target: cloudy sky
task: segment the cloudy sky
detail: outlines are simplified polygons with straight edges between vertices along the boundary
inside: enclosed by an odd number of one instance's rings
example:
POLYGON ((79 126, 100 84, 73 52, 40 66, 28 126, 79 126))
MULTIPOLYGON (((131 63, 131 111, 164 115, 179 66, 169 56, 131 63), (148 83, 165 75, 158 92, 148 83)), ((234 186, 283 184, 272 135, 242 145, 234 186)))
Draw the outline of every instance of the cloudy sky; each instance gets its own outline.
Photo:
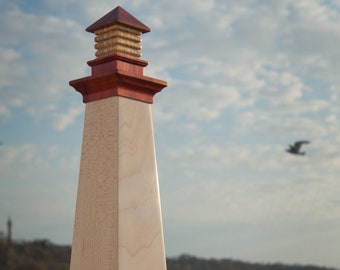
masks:
POLYGON ((91 74, 86 62, 94 58, 93 35, 84 29, 119 4, 153 30, 143 36, 143 59, 149 62, 145 75, 168 81, 169 86, 156 96, 152 105, 167 257, 177 256, 184 253, 202 257, 231 258, 255 262, 276 262, 325 265, 340 268, 340 153, 339 149, 340 137, 340 1, 335 0, 129 0, 114 1, 104 0, 16 0, 0 2, 0 172, 0 230, 5 231, 7 218, 13 218, 15 239, 47 239, 60 244, 71 244, 84 114, 84 106, 80 94, 68 86, 68 81, 91 74), (294 156, 285 152, 286 145, 300 139, 310 140, 311 144, 304 146, 306 157, 294 156))

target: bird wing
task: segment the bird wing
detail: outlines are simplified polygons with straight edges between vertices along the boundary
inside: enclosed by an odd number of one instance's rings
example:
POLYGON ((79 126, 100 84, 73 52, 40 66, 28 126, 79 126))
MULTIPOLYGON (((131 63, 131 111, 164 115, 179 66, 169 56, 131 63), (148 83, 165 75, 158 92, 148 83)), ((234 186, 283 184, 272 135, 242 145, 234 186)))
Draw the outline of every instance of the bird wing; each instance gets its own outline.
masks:
POLYGON ((296 141, 294 145, 295 150, 298 151, 299 151, 303 143, 304 144, 309 144, 309 141, 296 141))

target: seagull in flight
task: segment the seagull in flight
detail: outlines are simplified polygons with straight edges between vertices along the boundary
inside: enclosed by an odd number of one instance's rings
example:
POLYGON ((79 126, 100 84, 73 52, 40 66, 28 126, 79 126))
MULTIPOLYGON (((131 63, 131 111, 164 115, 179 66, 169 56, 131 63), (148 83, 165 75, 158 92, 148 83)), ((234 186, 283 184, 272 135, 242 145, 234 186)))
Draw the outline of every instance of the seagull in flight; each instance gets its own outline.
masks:
POLYGON ((293 144, 295 145, 289 145, 289 147, 290 148, 286 149, 286 151, 292 154, 299 155, 305 155, 305 152, 300 152, 301 146, 304 144, 308 144, 311 142, 307 141, 297 141, 293 144))

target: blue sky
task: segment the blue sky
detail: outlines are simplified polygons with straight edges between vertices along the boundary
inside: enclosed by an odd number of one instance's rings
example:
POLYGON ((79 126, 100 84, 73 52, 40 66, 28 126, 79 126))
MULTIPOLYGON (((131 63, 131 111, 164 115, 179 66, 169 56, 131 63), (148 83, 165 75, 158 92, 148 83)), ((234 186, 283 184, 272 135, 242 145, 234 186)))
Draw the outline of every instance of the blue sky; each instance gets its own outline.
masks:
POLYGON ((277 262, 324 265, 340 268, 340 183, 339 119, 340 77, 340 2, 315 0, 245 0, 241 1, 211 0, 200 2, 192 0, 132 0, 126 1, 17 0, 0 2, 0 142, 0 230, 5 231, 7 217, 11 215, 14 225, 14 236, 18 239, 48 238, 56 243, 71 244, 72 236, 84 112, 81 96, 67 84, 71 80, 89 75, 90 71, 85 62, 94 58, 93 36, 84 29, 119 4, 153 30, 143 36, 143 59, 149 62, 145 75, 168 81, 169 86, 156 96, 152 106, 167 256, 175 256, 185 253, 204 257, 231 258, 257 262, 277 262), (285 152, 286 145, 300 139, 310 140, 311 144, 303 147, 307 154, 303 157, 292 156, 285 152))

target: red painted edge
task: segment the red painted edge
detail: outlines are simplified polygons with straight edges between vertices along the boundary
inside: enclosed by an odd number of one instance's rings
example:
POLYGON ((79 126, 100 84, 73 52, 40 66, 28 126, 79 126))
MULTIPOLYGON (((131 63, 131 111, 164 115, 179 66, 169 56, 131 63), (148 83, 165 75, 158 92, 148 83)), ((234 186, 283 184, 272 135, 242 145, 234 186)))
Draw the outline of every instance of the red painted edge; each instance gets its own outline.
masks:
POLYGON ((89 61, 87 62, 89 66, 93 67, 94 66, 105 63, 114 61, 115 60, 119 60, 136 65, 143 67, 146 67, 148 64, 148 62, 144 60, 127 56, 120 53, 116 53, 116 54, 108 56, 100 57, 97 58, 89 61))
POLYGON ((123 71, 118 71, 114 73, 104 75, 90 76, 70 81, 69 84, 82 94, 84 103, 102 99, 114 96, 121 96, 148 103, 153 103, 153 98, 156 93, 160 92, 163 88, 167 86, 167 82, 146 76, 135 76, 123 71))

